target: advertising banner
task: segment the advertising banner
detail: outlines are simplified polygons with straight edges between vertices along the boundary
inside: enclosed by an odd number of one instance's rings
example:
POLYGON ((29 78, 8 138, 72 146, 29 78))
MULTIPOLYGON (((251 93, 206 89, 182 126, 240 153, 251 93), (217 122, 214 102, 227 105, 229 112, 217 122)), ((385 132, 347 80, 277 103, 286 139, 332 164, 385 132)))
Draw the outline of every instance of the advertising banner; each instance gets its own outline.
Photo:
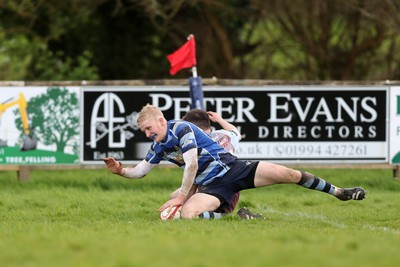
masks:
POLYGON ((398 165, 400 164, 400 87, 391 87, 390 90, 390 147, 390 156, 389 154, 390 163, 398 165))
MULTIPOLYGON (((348 162, 355 163, 378 162, 388 162, 388 116, 387 112, 388 94, 388 87, 302 87, 298 86, 284 87, 280 86, 254 87, 241 86, 243 87, 204 87, 204 102, 206 109, 218 112, 224 119, 240 128, 243 138, 237 152, 239 159, 263 159, 276 162, 337 163, 348 162)), ((83 163, 101 163, 102 158, 112 156, 119 160, 137 162, 144 158, 151 143, 139 129, 136 124, 137 114, 145 104, 149 103, 159 107, 167 119, 181 119, 190 108, 189 90, 183 87, 151 86, 147 87, 82 87, 82 109, 81 122, 83 129, 81 145, 82 151, 81 159, 83 163)))
POLYGON ((0 87, 0 164, 15 165, 65 164, 75 164, 79 162, 79 87, 0 87))

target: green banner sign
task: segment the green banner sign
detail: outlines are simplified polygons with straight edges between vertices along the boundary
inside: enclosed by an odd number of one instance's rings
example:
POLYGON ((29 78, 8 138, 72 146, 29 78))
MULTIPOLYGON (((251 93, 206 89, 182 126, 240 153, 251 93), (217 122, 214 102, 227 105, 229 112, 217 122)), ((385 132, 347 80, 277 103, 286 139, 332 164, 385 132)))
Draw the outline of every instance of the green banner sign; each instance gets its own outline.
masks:
POLYGON ((400 96, 397 96, 397 115, 400 115, 400 96))

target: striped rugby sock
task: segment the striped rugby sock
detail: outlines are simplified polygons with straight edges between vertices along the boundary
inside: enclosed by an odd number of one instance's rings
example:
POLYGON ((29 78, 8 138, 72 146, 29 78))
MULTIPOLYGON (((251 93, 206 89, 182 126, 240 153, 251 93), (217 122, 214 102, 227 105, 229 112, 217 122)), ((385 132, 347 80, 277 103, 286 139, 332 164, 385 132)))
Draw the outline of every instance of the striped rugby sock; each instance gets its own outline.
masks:
POLYGON ((323 179, 315 176, 309 173, 302 171, 301 172, 302 175, 300 180, 297 184, 304 187, 309 189, 321 191, 332 195, 335 195, 335 189, 336 187, 323 179))
POLYGON ((197 217, 204 219, 220 219, 222 218, 222 214, 220 213, 215 212, 211 211, 207 211, 202 213, 197 217))

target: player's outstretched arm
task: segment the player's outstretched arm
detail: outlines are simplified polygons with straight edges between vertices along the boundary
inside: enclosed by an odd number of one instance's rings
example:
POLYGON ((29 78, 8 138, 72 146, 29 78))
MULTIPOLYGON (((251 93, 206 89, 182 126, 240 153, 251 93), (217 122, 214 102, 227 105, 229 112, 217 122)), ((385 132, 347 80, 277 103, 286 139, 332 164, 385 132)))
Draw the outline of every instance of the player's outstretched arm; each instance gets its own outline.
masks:
POLYGON ((156 164, 151 164, 144 160, 143 160, 138 164, 134 167, 128 167, 124 168, 121 162, 117 162, 114 158, 110 157, 108 158, 104 158, 103 160, 105 163, 107 167, 113 174, 117 174, 123 177, 128 178, 141 178, 143 177, 150 172, 150 170, 156 166, 156 164))

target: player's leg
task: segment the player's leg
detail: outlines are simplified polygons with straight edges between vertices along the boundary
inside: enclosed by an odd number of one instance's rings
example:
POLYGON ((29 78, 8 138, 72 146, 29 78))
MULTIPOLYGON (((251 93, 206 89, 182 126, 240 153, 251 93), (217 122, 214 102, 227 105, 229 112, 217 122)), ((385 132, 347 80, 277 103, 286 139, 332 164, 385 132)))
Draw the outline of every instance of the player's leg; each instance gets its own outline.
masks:
POLYGON ((236 192, 227 208, 225 208, 224 213, 227 214, 232 213, 235 209, 239 200, 240 196, 240 192, 236 192))
MULTIPOLYGON (((237 161, 223 177, 215 180, 205 186, 199 186, 197 191, 183 206, 181 216, 183 218, 191 218, 220 219, 225 215, 232 212, 237 205, 240 193, 237 191, 244 189, 254 188, 254 176, 258 162, 250 163, 252 162, 237 161)), ((239 217, 243 219, 256 219, 260 218, 264 219, 264 217, 259 214, 252 213, 246 208, 241 208, 238 212, 239 217)))
POLYGON ((344 201, 352 199, 355 200, 360 200, 364 199, 366 191, 362 187, 346 188, 340 188, 335 186, 321 178, 306 172, 295 170, 284 166, 266 162, 260 162, 255 173, 254 183, 255 187, 268 186, 268 185, 284 183, 295 183, 301 186, 309 189, 316 190, 330 194, 344 201))
POLYGON ((283 183, 298 183, 301 179, 301 172, 284 166, 263 161, 260 161, 258 165, 255 173, 254 182, 254 187, 259 187, 283 183))
MULTIPOLYGON (((242 207, 237 211, 237 215, 242 219, 245 219, 249 220, 254 219, 266 219, 260 214, 251 212, 248 208, 244 207, 242 207)), ((222 215, 226 215, 232 213, 235 209, 237 205, 240 196, 240 192, 236 192, 227 208, 225 208, 223 213, 222 214, 222 215)))
MULTIPOLYGON (((215 214, 210 211, 215 211, 220 205, 221 204, 220 200, 216 197, 212 195, 203 193, 195 193, 186 201, 182 208, 181 217, 181 218, 188 219, 197 218, 201 214, 207 213, 211 216, 215 214)), ((222 214, 218 213, 218 217, 222 216, 220 215, 222 214)))

